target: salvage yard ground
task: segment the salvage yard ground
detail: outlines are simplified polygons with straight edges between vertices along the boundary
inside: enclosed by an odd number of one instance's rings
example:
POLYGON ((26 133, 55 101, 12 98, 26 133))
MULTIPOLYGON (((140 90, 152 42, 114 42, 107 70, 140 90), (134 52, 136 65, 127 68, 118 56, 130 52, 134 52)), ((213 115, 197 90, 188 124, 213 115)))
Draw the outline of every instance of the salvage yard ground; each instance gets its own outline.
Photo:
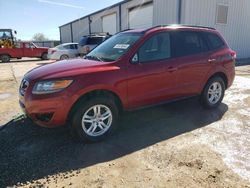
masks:
POLYGON ((53 62, 28 59, 24 61, 17 61, 6 64, 0 64, 0 144, 1 148, 0 157, 0 187, 12 186, 29 187, 250 187, 250 66, 243 66, 237 67, 237 75, 233 86, 227 91, 223 102, 217 110, 204 110, 200 105, 197 99, 190 99, 166 105, 123 114, 119 128, 115 135, 100 143, 90 144, 79 143, 70 136, 67 126, 57 129, 47 129, 38 127, 27 119, 17 118, 1 129, 1 125, 4 125, 12 119, 22 114, 18 102, 18 87, 22 77, 27 71, 37 66, 53 62))

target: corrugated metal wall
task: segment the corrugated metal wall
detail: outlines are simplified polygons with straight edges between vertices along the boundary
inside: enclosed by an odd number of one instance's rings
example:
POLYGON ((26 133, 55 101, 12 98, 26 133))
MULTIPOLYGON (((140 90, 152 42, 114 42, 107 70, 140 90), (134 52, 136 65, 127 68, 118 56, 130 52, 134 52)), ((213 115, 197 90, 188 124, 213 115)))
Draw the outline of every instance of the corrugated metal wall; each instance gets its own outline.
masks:
MULTIPOLYGON (((249 43, 250 39, 250 25, 248 20, 250 17, 250 0, 182 0, 181 15, 181 23, 185 24, 207 26, 214 27, 221 32, 228 42, 232 49, 236 50, 239 58, 243 58, 250 57, 250 47, 249 43), (228 13, 228 24, 216 24, 217 4, 224 4, 229 6, 228 13)), ((178 23, 179 15, 179 0, 153 0, 153 25, 168 24, 178 23)), ((120 31, 119 5, 106 9, 91 16, 91 32, 102 32, 102 17, 109 14, 116 13, 117 17, 117 31, 120 31)), ((142 5, 146 3, 152 2, 152 0, 134 0, 122 3, 121 5, 121 30, 128 29, 129 25, 129 10, 134 7, 142 5)), ((78 42, 80 36, 88 34, 88 17, 83 20, 72 22, 72 33, 74 42, 78 42)), ((71 42, 71 25, 70 24, 60 27, 61 35, 61 42, 71 42)))
POLYGON ((79 42, 81 37, 85 35, 88 35, 89 33, 89 27, 88 18, 86 18, 84 19, 78 20, 72 23, 72 30, 73 38, 73 42, 79 42))
POLYGON ((60 28, 60 32, 61 36, 60 35, 61 39, 61 42, 64 43, 70 42, 72 41, 71 36, 71 28, 70 24, 63 26, 60 28))
POLYGON ((117 6, 118 7, 114 7, 110 9, 107 9, 90 17, 91 21, 91 31, 92 33, 99 32, 103 32, 102 21, 102 17, 106 15, 113 14, 111 13, 116 13, 117 17, 117 31, 119 31, 119 7, 117 6))
POLYGON ((250 47, 249 43, 250 39, 250 25, 248 20, 250 17, 250 1, 248 0, 188 0, 183 0, 182 14, 182 18, 181 22, 184 24, 198 25, 215 27, 218 31, 219 30, 226 39, 232 49, 236 50, 238 58, 245 58, 250 57, 250 47), (217 4, 224 4, 229 6, 228 13, 228 23, 223 25, 224 24, 216 24, 217 4))
POLYGON ((121 26, 122 30, 128 29, 129 27, 129 11, 132 7, 133 8, 137 6, 140 6, 146 3, 151 2, 153 1, 151 0, 132 0, 134 1, 130 1, 121 5, 121 18, 122 22, 121 26))
POLYGON ((154 0, 154 8, 153 15, 154 19, 153 22, 154 25, 169 24, 177 24, 178 22, 178 14, 179 4, 179 0, 154 0))

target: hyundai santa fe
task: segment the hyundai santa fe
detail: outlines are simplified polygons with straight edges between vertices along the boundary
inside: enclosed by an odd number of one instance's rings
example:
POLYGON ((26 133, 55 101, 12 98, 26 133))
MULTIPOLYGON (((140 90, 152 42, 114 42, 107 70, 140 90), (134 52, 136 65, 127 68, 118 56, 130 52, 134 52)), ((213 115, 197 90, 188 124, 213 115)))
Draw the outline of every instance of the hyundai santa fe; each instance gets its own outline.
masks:
POLYGON ((119 115, 123 110, 128 111, 140 108, 159 104, 189 97, 200 96, 203 105, 208 108, 218 107, 223 99, 225 90, 232 85, 235 75, 235 64, 236 54, 227 44, 218 31, 212 28, 177 25, 165 25, 142 30, 129 30, 118 33, 101 44, 92 51, 83 59, 77 59, 59 62, 39 67, 32 70, 25 75, 20 86, 20 105, 24 111, 36 124, 47 127, 54 127, 67 124, 82 141, 98 141, 113 133, 119 123, 118 119, 119 115))

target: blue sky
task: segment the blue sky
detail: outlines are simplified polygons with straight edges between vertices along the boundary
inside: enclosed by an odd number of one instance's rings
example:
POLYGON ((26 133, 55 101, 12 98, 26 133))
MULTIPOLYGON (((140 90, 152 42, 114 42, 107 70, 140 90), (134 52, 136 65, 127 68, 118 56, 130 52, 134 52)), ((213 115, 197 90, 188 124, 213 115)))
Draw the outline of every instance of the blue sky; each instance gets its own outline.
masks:
POLYGON ((34 34, 39 32, 43 33, 50 39, 54 39, 59 40, 59 31, 58 26, 59 26, 83 16, 106 7, 114 4, 122 0, 0 0, 0 28, 9 28, 17 31, 17 38, 24 40, 30 40, 34 34))

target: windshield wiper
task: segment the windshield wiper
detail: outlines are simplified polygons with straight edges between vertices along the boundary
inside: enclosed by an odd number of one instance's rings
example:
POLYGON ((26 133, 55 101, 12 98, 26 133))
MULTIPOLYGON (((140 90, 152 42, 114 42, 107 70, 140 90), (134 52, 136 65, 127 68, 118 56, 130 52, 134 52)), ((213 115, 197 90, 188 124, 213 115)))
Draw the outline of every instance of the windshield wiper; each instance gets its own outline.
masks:
POLYGON ((97 60, 103 62, 103 59, 97 56, 88 55, 84 57, 86 58, 84 59, 97 60))

